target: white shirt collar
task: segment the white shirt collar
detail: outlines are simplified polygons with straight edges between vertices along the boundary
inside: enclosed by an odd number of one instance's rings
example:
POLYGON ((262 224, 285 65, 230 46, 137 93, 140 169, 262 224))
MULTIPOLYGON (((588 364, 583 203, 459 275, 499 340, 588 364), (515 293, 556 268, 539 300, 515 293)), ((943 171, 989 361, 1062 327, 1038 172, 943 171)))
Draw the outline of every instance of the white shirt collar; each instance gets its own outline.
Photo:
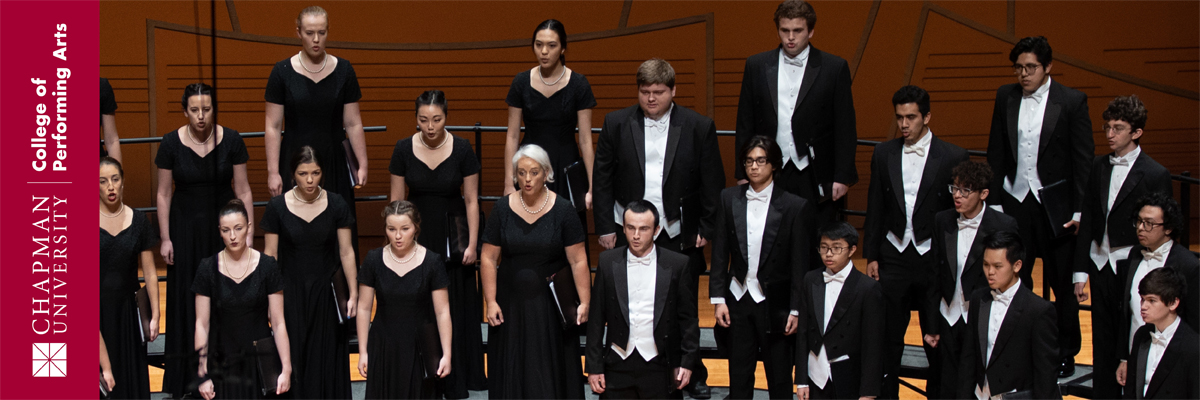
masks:
POLYGON ((1001 293, 1000 296, 1008 299, 1011 301, 1015 296, 1015 294, 1019 289, 1021 283, 1019 277, 1016 282, 1012 286, 1001 293))
MULTIPOLYGON (((807 60, 811 48, 811 44, 808 44, 794 59, 807 60)), ((789 57, 781 45, 779 52, 779 56, 781 60, 781 64, 783 58, 792 58, 794 57, 789 57)), ((807 62, 805 65, 807 66, 807 62)))
MULTIPOLYGON (((854 267, 853 261, 850 261, 842 270, 833 275, 844 280, 850 274, 850 270, 855 268, 854 267)), ((827 266, 824 271, 828 272, 830 271, 827 266)))
POLYGON ((1023 98, 1031 98, 1036 101, 1040 104, 1045 101, 1049 88, 1051 84, 1052 78, 1048 77, 1047 78, 1046 82, 1042 85, 1033 93, 1027 96, 1023 96, 1023 98))
MULTIPOLYGON (((913 144, 913 147, 919 147, 927 150, 930 145, 932 141, 933 135, 932 130, 927 127, 927 131, 917 142, 913 144)), ((906 144, 905 147, 909 147, 906 144)), ((928 151, 925 152, 928 154, 928 151)))
MULTIPOLYGON (((969 218, 963 219, 967 221, 972 221, 979 222, 981 223, 983 215, 987 210, 989 208, 985 203, 981 208, 980 212, 974 217, 973 218, 969 218)), ((960 218, 963 218, 963 216, 960 212, 960 218)))
MULTIPOLYGON (((1129 166, 1131 167, 1133 163, 1139 156, 1141 152, 1140 145, 1135 144, 1135 148, 1128 153, 1124 156, 1118 157, 1125 160, 1129 160, 1129 166)), ((1115 151, 1111 156, 1112 157, 1117 158, 1115 151)))
MULTIPOLYGON (((1161 333, 1165 339, 1165 341, 1169 343, 1177 329, 1180 324, 1181 316, 1177 315, 1174 321, 1164 330, 1161 333)), ((1154 327, 1152 332, 1156 331, 1158 327, 1154 327)))
POLYGON ((1173 239, 1169 239, 1167 241, 1154 250, 1154 252, 1164 255, 1164 261, 1170 250, 1173 246, 1173 239))
POLYGON ((762 191, 755 191, 752 184, 747 184, 747 194, 756 194, 773 193, 774 179, 773 181, 767 185, 762 191))
POLYGON ((633 254, 628 248, 627 251, 627 258, 630 264, 635 261, 640 261, 646 263, 656 260, 656 246, 652 244, 650 251, 643 257, 638 257, 633 254))

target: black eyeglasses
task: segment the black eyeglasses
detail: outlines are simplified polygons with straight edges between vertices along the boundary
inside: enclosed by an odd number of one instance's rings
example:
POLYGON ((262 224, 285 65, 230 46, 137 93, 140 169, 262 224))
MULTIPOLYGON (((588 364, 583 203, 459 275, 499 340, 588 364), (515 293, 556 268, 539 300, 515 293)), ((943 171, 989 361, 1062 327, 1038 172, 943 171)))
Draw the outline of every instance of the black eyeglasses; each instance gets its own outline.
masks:
POLYGON ((764 157, 759 157, 757 158, 746 158, 744 161, 744 166, 748 167, 754 165, 758 165, 760 166, 768 164, 768 159, 764 157))
POLYGON ((1132 221, 1132 225, 1137 229, 1148 231, 1152 231, 1157 227, 1165 225, 1165 223, 1158 223, 1148 220, 1140 219, 1136 219, 1132 221))
POLYGON ((963 197, 967 197, 975 191, 974 189, 971 189, 960 187, 953 185, 948 185, 949 193, 953 196, 958 195, 963 197))
POLYGON ((1012 68, 1014 75, 1029 74, 1033 74, 1036 70, 1042 66, 1039 64, 1027 64, 1023 65, 1019 64, 1013 64, 1012 68))
POLYGON ((846 251, 849 247, 833 246, 825 246, 823 245, 818 247, 819 254, 825 254, 830 253, 834 255, 839 255, 846 251))

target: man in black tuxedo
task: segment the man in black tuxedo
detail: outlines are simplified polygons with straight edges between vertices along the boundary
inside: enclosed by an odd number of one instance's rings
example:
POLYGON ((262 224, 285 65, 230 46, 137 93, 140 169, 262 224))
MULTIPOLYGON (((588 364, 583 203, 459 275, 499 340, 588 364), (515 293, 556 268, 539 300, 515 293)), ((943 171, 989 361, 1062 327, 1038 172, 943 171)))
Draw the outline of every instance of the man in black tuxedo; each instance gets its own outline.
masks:
POLYGON ((1200 341, 1200 337, 1177 313, 1187 287, 1184 277, 1170 268, 1161 268, 1150 272, 1139 284, 1140 304, 1140 314, 1144 317, 1146 325, 1139 328, 1133 338, 1134 356, 1130 357, 1129 369, 1132 373, 1123 397, 1129 399, 1200 399, 1200 341))
POLYGON ((882 344, 883 297, 877 282, 855 269, 850 259, 857 249, 858 232, 846 222, 834 222, 821 228, 818 233, 821 237, 818 249, 824 268, 811 270, 805 275, 803 289, 804 304, 801 313, 801 334, 797 335, 796 370, 797 398, 801 400, 816 399, 875 399, 879 394, 882 371, 882 344))
POLYGON ((700 363, 697 353, 699 336, 696 299, 689 286, 690 276, 687 256, 654 245, 653 237, 658 228, 659 217, 656 207, 645 199, 628 203, 624 216, 624 234, 629 245, 601 252, 591 295, 586 356, 586 370, 591 388, 603 398, 624 399, 652 399, 679 398, 679 392, 688 382, 695 364, 700 363))
POLYGON ((790 398, 792 394, 793 347, 803 301, 802 293, 803 275, 807 270, 809 248, 805 225, 808 215, 807 202, 795 195, 784 191, 774 184, 773 174, 781 163, 780 149, 768 136, 756 136, 747 142, 739 155, 750 183, 727 188, 722 191, 713 244, 713 265, 709 283, 710 302, 714 304, 716 323, 729 330, 729 363, 730 399, 753 399, 756 363, 761 353, 766 372, 768 389, 772 399, 790 398))
MULTIPOLYGON (((673 102, 675 91, 675 72, 665 60, 655 58, 644 62, 637 71, 639 104, 607 114, 599 138, 595 161, 593 181, 594 218, 600 245, 607 249, 625 245, 625 237, 618 234, 625 203, 645 199, 654 205, 662 219, 654 240, 659 247, 681 252, 689 258, 692 294, 698 290, 699 275, 708 267, 701 250, 713 236, 713 223, 716 213, 718 197, 725 181, 714 121, 673 102)), ((709 398, 710 392, 705 382, 708 370, 699 363, 688 390, 693 398, 709 398)))
MULTIPOLYGON (((1018 224, 1011 216, 986 208, 984 201, 990 196, 989 186, 993 175, 987 164, 968 160, 961 163, 952 170, 953 182, 948 191, 954 197, 954 208, 938 212, 935 217, 935 231, 933 235, 934 271, 926 306, 926 314, 932 317, 923 322, 924 342, 935 349, 940 367, 940 397, 953 399, 958 391, 960 379, 965 378, 958 369, 963 343, 973 338, 967 328, 967 297, 977 289, 989 287, 983 272, 983 258, 984 244, 988 237, 999 231, 1017 232, 1018 224)), ((927 383, 927 393, 933 391, 932 383, 927 383)))
POLYGON ((1074 373, 1074 356, 1078 353, 1081 343, 1077 301, 1071 281, 1076 235, 1088 176, 1094 154, 1094 145, 1086 95, 1050 79, 1050 72, 1053 66, 1052 50, 1045 37, 1026 37, 1017 43, 1009 55, 1018 82, 998 88, 992 117, 987 159, 996 176, 990 189, 999 201, 991 205, 1019 220, 1020 235, 1029 246, 1021 273, 1022 283, 1031 289, 1034 258, 1042 258, 1043 279, 1053 289, 1059 332, 1060 378, 1074 373))
MULTIPOLYGON (((740 150, 751 137, 761 135, 774 138, 782 150, 783 166, 778 169, 775 179, 781 188, 806 200, 816 216, 815 223, 808 233, 814 248, 817 240, 814 229, 836 219, 838 210, 844 207, 844 197, 849 187, 858 181, 855 159, 857 139, 854 106, 851 89, 851 77, 847 62, 842 58, 819 50, 810 44, 817 20, 815 11, 809 2, 798 0, 786 0, 777 7, 774 18, 781 46, 747 58, 741 84, 736 123, 736 148, 740 150)), ((746 177, 740 165, 734 165, 739 184, 744 184, 746 177)), ((813 268, 820 263, 814 255, 813 268)))
POLYGON ((993 234, 984 241, 983 268, 989 287, 977 289, 969 298, 968 337, 961 346, 960 383, 957 398, 987 400, 1009 393, 1015 398, 1046 399, 1061 399, 1057 381, 1056 319, 1054 306, 1020 283, 1019 272, 1023 265, 1024 250, 1021 239, 1013 232, 1001 231, 993 234))
MULTIPOLYGON (((935 259, 931 243, 935 232, 934 215, 953 206, 951 195, 945 188, 951 183, 951 170, 968 159, 967 150, 936 138, 927 125, 930 120, 930 97, 926 91, 916 86, 903 86, 892 97, 899 137, 876 145, 872 159, 867 214, 864 227, 865 243, 862 253, 868 262, 865 274, 879 281, 885 300, 885 341, 884 378, 880 398, 897 399, 899 395, 899 372, 905 337, 912 311, 917 309, 923 326, 931 325, 934 314, 928 314, 925 306, 935 259)), ((925 349, 931 370, 929 396, 939 398, 940 363, 935 349, 926 344, 925 349)))
POLYGON ((1091 275, 1093 367, 1093 398, 1118 398, 1122 389, 1115 379, 1115 372, 1119 363, 1118 326, 1124 326, 1121 314, 1122 281, 1118 272, 1127 270, 1126 259, 1137 241, 1135 229, 1129 222, 1129 216, 1136 213, 1137 201, 1149 193, 1160 192, 1170 196, 1172 190, 1169 171, 1154 160, 1140 148, 1138 144, 1147 120, 1146 108, 1136 96, 1120 96, 1111 101, 1102 115, 1105 121, 1104 130, 1112 153, 1094 158, 1084 200, 1075 254, 1074 288, 1078 302, 1086 301, 1089 295, 1084 289, 1091 275))
MULTIPOLYGON (((1151 271, 1162 268, 1170 268, 1183 276, 1187 289, 1176 312, 1188 326, 1200 326, 1200 260, 1183 244, 1178 243, 1174 239, 1183 229, 1187 229, 1187 223, 1176 200, 1163 193, 1152 193, 1138 201, 1137 212, 1132 220, 1139 244, 1130 251, 1127 271, 1122 271, 1125 280, 1121 295, 1123 299, 1117 334, 1120 363, 1117 368, 1116 381, 1127 388, 1123 389, 1128 394, 1131 387, 1127 384, 1128 360, 1133 350, 1132 339, 1137 329, 1146 323, 1139 312, 1141 299, 1138 290, 1142 281, 1151 271)), ((1134 377, 1129 377, 1128 381, 1132 382, 1134 377)))

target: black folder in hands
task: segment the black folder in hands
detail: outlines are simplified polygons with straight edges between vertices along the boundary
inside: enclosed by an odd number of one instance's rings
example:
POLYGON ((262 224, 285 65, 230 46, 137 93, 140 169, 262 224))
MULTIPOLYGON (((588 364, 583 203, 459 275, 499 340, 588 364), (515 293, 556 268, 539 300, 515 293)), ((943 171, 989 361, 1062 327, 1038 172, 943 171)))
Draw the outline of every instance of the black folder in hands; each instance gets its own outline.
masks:
MULTIPOLYGON (((680 251, 695 247, 696 238, 699 234, 699 222, 703 215, 703 209, 700 204, 700 194, 697 192, 692 192, 680 198, 680 233, 682 237, 682 242, 680 251)), ((667 224, 664 220, 662 223, 667 224)))
POLYGON ((343 150, 345 154, 350 183, 352 187, 356 187, 360 185, 358 181, 357 172, 359 165, 351 143, 348 138, 342 141, 343 150))
POLYGON ((135 294, 135 299, 140 325, 140 337, 143 343, 148 342, 154 331, 159 328, 156 326, 151 326, 152 318, 152 312, 147 290, 143 285, 135 294))
POLYGON ((1065 183, 1068 181, 1064 179, 1050 184, 1038 189, 1038 194, 1050 226, 1056 239, 1072 232, 1062 226, 1072 220, 1074 210, 1071 191, 1073 188, 1065 183))
POLYGON ((339 266, 334 273, 330 280, 330 284, 335 306, 336 314, 339 324, 343 324, 349 319, 348 314, 349 287, 343 269, 339 266))
POLYGON ((549 286, 560 312, 561 321, 564 329, 574 326, 577 319, 578 307, 580 303, 578 293, 574 281, 570 264, 547 279, 549 286))
POLYGON ((424 379, 438 379, 437 371, 443 355, 439 331, 436 322, 426 322, 421 325, 418 335, 420 357, 424 368, 424 379))
POLYGON ((589 186, 589 180, 587 174, 586 168, 582 161, 577 161, 563 169, 562 176, 566 181, 571 201, 577 212, 586 212, 586 196, 589 186))
POLYGON ((282 373, 282 363, 273 336, 267 336, 267 337, 253 341, 253 346, 255 350, 255 358, 260 380, 260 388, 263 395, 274 394, 277 389, 278 379, 282 373))
MULTIPOLYGON (((455 212, 448 212, 446 220, 447 244, 446 254, 448 265, 457 265, 461 262, 470 243, 469 221, 466 215, 455 212)), ((479 227, 477 232, 483 232, 486 219, 481 209, 478 218, 479 227)), ((481 252, 481 241, 477 241, 475 250, 477 259, 481 252)))

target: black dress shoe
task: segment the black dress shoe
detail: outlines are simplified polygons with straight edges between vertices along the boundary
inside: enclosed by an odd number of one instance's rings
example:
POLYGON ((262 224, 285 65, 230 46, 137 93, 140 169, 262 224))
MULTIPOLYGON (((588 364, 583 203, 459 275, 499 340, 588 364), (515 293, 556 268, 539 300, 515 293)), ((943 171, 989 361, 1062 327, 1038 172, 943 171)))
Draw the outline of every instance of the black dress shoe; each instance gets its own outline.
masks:
POLYGON ((1075 371, 1075 365, 1073 357, 1069 357, 1063 359, 1058 369, 1058 377, 1063 378, 1068 377, 1073 375, 1075 371))
POLYGON ((706 383, 702 382, 697 382, 687 386, 686 385, 685 390, 690 397, 696 399, 711 399, 711 389, 706 383))

